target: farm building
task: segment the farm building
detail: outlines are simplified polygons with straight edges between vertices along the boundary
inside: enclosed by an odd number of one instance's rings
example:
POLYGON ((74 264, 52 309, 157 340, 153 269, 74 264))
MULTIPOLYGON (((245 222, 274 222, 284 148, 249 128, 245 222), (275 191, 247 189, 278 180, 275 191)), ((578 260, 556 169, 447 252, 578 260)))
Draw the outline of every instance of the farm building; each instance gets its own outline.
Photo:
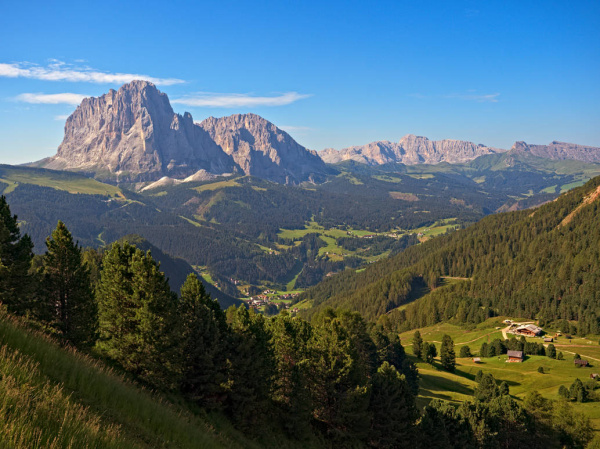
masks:
POLYGON ((507 354, 508 354, 508 358, 507 362, 523 362, 524 357, 523 355, 523 351, 519 351, 509 350, 507 354))
POLYGON ((544 337, 544 342, 547 343, 551 343, 555 340, 551 337, 546 337, 545 339, 544 337))
POLYGON ((590 363, 586 360, 582 359, 575 359, 574 362, 575 366, 580 367, 587 367, 589 364, 590 363))
POLYGON ((595 380, 599 380, 600 378, 600 374, 596 373, 592 373, 591 375, 590 373, 590 378, 595 380))
POLYGON ((479 357, 474 357, 473 360, 474 363, 481 363, 481 358, 479 357))
POLYGON ((541 328, 535 325, 531 324, 526 324, 528 325, 522 325, 518 327, 514 330, 514 333, 520 335, 532 337, 539 336, 543 331, 541 328))

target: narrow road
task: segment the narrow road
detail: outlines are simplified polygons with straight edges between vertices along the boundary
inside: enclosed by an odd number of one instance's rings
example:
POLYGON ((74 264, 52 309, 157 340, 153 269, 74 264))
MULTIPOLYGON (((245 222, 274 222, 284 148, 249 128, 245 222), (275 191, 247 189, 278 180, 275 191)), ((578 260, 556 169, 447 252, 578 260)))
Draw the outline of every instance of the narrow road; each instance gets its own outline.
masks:
MULTIPOLYGON (((600 359, 595 358, 584 354, 580 354, 582 357, 600 362, 600 359)), ((557 349, 564 347, 574 347, 570 345, 555 345, 555 346, 557 349)), ((563 352, 575 355, 577 353, 571 351, 563 350, 561 349, 561 352, 563 352)), ((549 345, 545 344, 544 343, 544 347, 546 347, 549 345)), ((584 346, 575 346, 578 347, 586 347, 584 346)))

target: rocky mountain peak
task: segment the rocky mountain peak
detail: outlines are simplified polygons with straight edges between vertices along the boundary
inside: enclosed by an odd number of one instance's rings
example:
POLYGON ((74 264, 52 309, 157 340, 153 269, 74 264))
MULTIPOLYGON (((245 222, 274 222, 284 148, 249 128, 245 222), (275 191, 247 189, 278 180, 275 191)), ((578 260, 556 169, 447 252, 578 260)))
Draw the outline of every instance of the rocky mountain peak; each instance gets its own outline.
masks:
POLYGON ((210 117, 199 124, 222 149, 225 153, 232 156, 234 160, 245 174, 266 178, 280 182, 295 183, 305 180, 318 180, 330 171, 314 151, 310 151, 296 142, 290 135, 262 117, 251 113, 246 114, 237 114, 220 118, 210 117))
POLYGON ((166 94, 159 91, 154 84, 146 81, 133 81, 96 98, 85 98, 66 122, 64 138, 55 156, 36 164, 43 167, 91 172, 102 178, 124 181, 154 181, 166 176, 178 179, 186 178, 201 170, 214 174, 242 172, 279 182, 295 183, 321 176, 329 170, 316 155, 295 142, 289 135, 256 114, 238 114, 217 119, 212 117, 196 125, 189 111, 180 116, 174 112, 166 94))
POLYGON ((569 143, 557 141, 554 141, 547 145, 539 145, 529 144, 523 141, 516 141, 513 145, 510 151, 513 152, 528 153, 535 156, 555 160, 577 160, 589 163, 600 163, 600 148, 569 143))

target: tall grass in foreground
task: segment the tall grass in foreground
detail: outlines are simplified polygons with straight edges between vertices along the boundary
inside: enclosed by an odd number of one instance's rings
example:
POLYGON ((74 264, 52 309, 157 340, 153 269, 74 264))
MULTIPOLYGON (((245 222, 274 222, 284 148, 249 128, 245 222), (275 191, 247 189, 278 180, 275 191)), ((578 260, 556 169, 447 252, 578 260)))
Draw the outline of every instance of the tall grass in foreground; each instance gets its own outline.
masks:
POLYGON ((220 432, 206 421, 172 404, 128 381, 98 361, 74 351, 63 348, 44 335, 25 329, 23 325, 0 309, 0 447, 33 448, 171 448, 258 447, 226 424, 219 422, 220 432))
POLYGON ((66 394, 62 388, 45 380, 41 374, 38 365, 29 358, 3 345, 0 349, 0 442, 10 447, 25 448, 55 448, 70 447, 103 448, 124 447, 118 444, 119 432, 116 426, 103 424, 101 418, 88 409, 76 403, 66 394))

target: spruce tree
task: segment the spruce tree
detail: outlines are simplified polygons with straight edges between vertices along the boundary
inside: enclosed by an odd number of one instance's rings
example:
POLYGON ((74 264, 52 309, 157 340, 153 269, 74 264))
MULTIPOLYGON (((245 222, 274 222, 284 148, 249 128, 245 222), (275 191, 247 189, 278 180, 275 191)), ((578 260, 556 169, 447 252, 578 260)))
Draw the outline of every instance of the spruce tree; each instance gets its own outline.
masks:
POLYGON ((434 359, 437 355, 437 349, 434 343, 427 343, 426 341, 423 345, 423 350, 425 354, 427 363, 432 364, 433 364, 434 359))
POLYGON ((423 341, 419 331, 415 331, 413 338, 413 342, 412 340, 413 346, 412 345, 413 354, 418 358, 422 358, 423 352, 423 341))
POLYGON ((47 250, 43 257, 41 300, 44 304, 51 322, 64 338, 77 346, 92 345, 95 340, 97 325, 97 310, 91 289, 89 272, 82 262, 82 251, 78 244, 74 242, 71 234, 63 222, 59 221, 56 228, 46 240, 47 250))
POLYGON ((402 365, 401 372, 404 376, 411 389, 412 394, 416 397, 418 395, 419 387, 419 374, 418 370, 416 366, 413 362, 408 359, 405 359, 402 365))
POLYGON ((28 235, 21 236, 16 214, 12 215, 5 196, 0 196, 0 303, 6 305, 9 311, 19 314, 25 314, 32 306, 30 299, 32 291, 32 279, 28 272, 33 258, 33 243, 28 235))
POLYGON ((475 382, 480 383, 482 378, 484 374, 482 370, 481 369, 477 371, 475 378, 475 382))
POLYGON ((371 429, 369 435, 370 446, 381 448, 391 448, 402 447, 407 440, 414 436, 414 427, 415 421, 419 415, 415 404, 415 400, 405 379, 394 367, 387 362, 383 363, 373 377, 369 409, 372 413, 371 429))
POLYGON ((264 316, 248 310, 242 305, 237 309, 233 306, 226 310, 227 321, 231 329, 231 336, 229 344, 229 367, 227 389, 227 411, 243 428, 250 430, 260 422, 260 417, 269 412, 270 408, 273 386, 273 380, 276 369, 270 333, 266 326, 264 316))
POLYGON ((218 303, 207 294, 202 283, 195 274, 189 274, 181 289, 178 313, 179 343, 181 363, 181 371, 180 390, 191 400, 206 408, 214 408, 219 406, 223 400, 223 386, 227 379, 227 350, 228 330, 224 314, 218 303))
POLYGON ((569 397, 578 402, 586 402, 588 395, 587 389, 584 386, 581 380, 577 378, 570 387, 569 392, 569 397))
POLYGON ((315 406, 315 418, 326 426, 329 433, 336 436, 336 446, 348 445, 348 439, 361 439, 367 436, 370 422, 368 410, 369 400, 369 391, 367 387, 367 380, 360 354, 351 335, 333 310, 326 310, 315 323, 313 338, 311 340, 311 351, 314 356, 314 375, 311 387, 313 399, 315 406))
POLYGON ((441 363, 444 369, 450 372, 454 372, 456 364, 456 360, 453 341, 449 335, 444 335, 442 341, 440 353, 440 357, 441 363))
POLYGON ((469 346, 465 345, 463 346, 461 346, 459 356, 461 358, 470 358, 472 355, 469 346))
POLYGON ((564 385, 561 385, 559 388, 558 392, 559 396, 563 397, 563 398, 567 399, 570 397, 570 393, 568 388, 564 385))
POLYGON ((278 413, 282 427, 293 437, 301 439, 311 432, 310 424, 314 407, 310 392, 311 374, 313 370, 313 355, 309 350, 309 345, 313 332, 312 326, 307 322, 301 319, 292 317, 286 312, 270 320, 271 343, 276 361, 276 375, 274 379, 274 387, 273 396, 278 409, 278 413))
POLYGON ((126 242, 113 244, 103 259, 103 266, 97 292, 97 298, 99 310, 99 338, 97 345, 100 351, 120 364, 127 370, 140 377, 152 385, 165 389, 172 389, 177 379, 175 374, 178 369, 174 341, 176 298, 171 292, 167 281, 149 252, 145 253, 126 242))
POLYGON ((483 402, 487 402, 494 398, 498 397, 500 395, 500 391, 498 387, 495 379, 492 374, 486 373, 482 375, 477 387, 475 389, 473 394, 475 398, 483 402))
POLYGON ((551 342, 546 349, 546 355, 551 358, 555 359, 557 355, 556 353, 556 349, 555 347, 551 342))

